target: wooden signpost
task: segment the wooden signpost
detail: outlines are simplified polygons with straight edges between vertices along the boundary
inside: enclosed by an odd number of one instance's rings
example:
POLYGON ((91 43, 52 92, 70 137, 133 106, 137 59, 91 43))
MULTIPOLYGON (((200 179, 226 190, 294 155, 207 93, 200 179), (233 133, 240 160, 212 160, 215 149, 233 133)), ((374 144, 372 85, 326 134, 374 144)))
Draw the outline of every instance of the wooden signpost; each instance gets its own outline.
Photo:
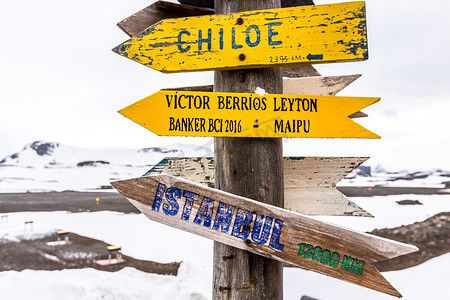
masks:
POLYGON ((161 72, 176 72, 271 67, 304 64, 366 60, 368 56, 364 2, 350 2, 346 3, 249 11, 241 13, 214 15, 162 20, 134 36, 112 50, 117 53, 161 72))
POLYGON ((371 235, 354 231, 318 221, 287 210, 190 182, 186 180, 167 175, 155 175, 110 183, 137 208, 152 220, 238 248, 277 260, 314 271, 395 296, 400 297, 400 293, 384 278, 374 266, 376 262, 417 251, 416 247, 388 240, 371 235))
MULTIPOLYGON (((358 216, 369 217, 374 217, 372 215, 357 205, 335 188, 336 184, 347 175, 361 164, 369 158, 365 157, 284 157, 283 161, 284 165, 284 208, 293 211, 303 214, 308 215, 358 216)), ((214 164, 214 159, 210 157, 169 157, 163 159, 156 165, 143 175, 145 176, 163 174, 167 174, 185 179, 211 187, 215 187, 214 164)))
MULTIPOLYGON (((215 240, 213 292, 213 299, 282 299, 282 262, 318 272, 395 296, 401 296, 381 275, 374 266, 376 262, 417 251, 416 247, 395 242, 321 222, 282 208, 314 214, 349 214, 349 206, 339 211, 338 207, 351 202, 334 187, 338 181, 366 159, 362 158, 282 158, 282 137, 359 138, 380 138, 349 118, 368 116, 358 110, 377 102, 380 98, 334 97, 336 93, 360 76, 323 77, 309 64, 366 60, 368 55, 364 1, 314 6, 312 0, 281 0, 282 9, 279 0, 182 0, 186 4, 214 6, 216 11, 159 1, 117 24, 132 38, 117 47, 112 51, 164 73, 216 70, 214 86, 192 87, 174 91, 162 90, 121 110, 123 115, 160 135, 183 136, 214 136, 215 159, 184 158, 167 160, 150 170, 149 175, 178 168, 179 175, 197 180, 210 186, 202 186, 186 180, 162 174, 114 182, 113 186, 150 219, 215 240), (282 74, 289 77, 316 76, 311 78, 282 79, 282 74), (305 211, 309 207, 317 211, 305 211), (220 187, 221 191, 210 187, 220 187)), ((358 207, 352 215, 368 213, 358 207)))
POLYGON ((380 98, 368 97, 350 97, 268 94, 261 95, 252 93, 218 93, 175 91, 160 91, 119 111, 123 115, 153 132, 159 135, 180 136, 246 137, 282 137, 327 138, 378 138, 380 137, 351 120, 348 116, 380 100, 380 98))

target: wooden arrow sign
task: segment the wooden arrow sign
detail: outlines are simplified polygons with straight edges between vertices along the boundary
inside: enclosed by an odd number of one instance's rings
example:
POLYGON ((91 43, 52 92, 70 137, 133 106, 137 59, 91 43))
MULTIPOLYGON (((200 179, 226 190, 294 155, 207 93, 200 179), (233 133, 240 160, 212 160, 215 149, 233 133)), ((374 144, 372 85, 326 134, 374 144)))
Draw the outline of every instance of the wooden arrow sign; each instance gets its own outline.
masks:
POLYGON ((374 266, 376 262, 417 251, 416 247, 340 227, 315 220, 297 213, 211 188, 167 175, 158 175, 114 182, 110 183, 135 206, 150 219, 189 232, 241 249, 340 279, 401 298, 400 293, 384 278, 374 266))
MULTIPOLYGON (((122 29, 125 33, 131 37, 139 33, 157 22, 165 19, 174 18, 208 15, 214 14, 214 10, 188 5, 179 4, 163 1, 157 1, 118 23, 117 26, 122 29)), ((320 73, 311 65, 304 65, 300 66, 289 66, 283 68, 283 76, 289 77, 320 76, 320 73)), ((282 1, 282 7, 300 6, 298 1, 295 6, 287 1, 282 1), (287 6, 283 6, 284 3, 287 6)))
POLYGON ((263 95, 248 93, 217 93, 170 91, 160 91, 119 111, 119 113, 159 135, 178 136, 248 137, 287 137, 332 138, 379 138, 379 136, 369 131, 347 117, 348 116, 380 100, 380 98, 362 97, 308 96, 303 95, 267 94, 263 95))
POLYGON ((210 15, 214 14, 214 10, 188 5, 173 3, 165 1, 158 1, 148 6, 118 23, 117 26, 123 30, 130 37, 135 35, 152 25, 162 20, 172 18, 176 18, 197 16, 210 15))
POLYGON ((224 15, 213 15, 163 20, 151 26, 112 50, 117 53, 161 72, 175 72, 270 67, 292 65, 366 60, 368 55, 364 1, 312 6, 294 7, 244 12, 224 15))
MULTIPOLYGON (((335 188, 336 184, 347 175, 361 164, 369 158, 366 157, 284 157, 284 208, 289 210, 308 215, 358 216, 369 217, 373 217, 372 215, 357 205, 335 188)), ((163 174, 163 173, 182 178, 214 188, 214 159, 210 157, 169 157, 162 160, 147 172, 143 176, 163 174)))

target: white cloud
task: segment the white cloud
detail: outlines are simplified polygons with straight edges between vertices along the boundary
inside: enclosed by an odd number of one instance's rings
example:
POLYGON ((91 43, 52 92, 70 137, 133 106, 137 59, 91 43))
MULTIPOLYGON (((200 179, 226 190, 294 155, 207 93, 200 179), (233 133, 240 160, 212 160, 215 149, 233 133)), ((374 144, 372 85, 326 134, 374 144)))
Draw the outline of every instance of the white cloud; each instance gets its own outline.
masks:
MULTIPOLYGON (((114 24, 148 5, 148 1, 121 2, 116 0, 64 2, 54 0, 32 1, 10 1, 0 12, 0 25, 2 29, 0 64, 1 104, 0 117, 1 157, 11 154, 33 140, 39 139, 54 140, 70 145, 100 147, 118 146, 135 148, 178 142, 189 143, 208 140, 174 137, 159 137, 119 115, 116 111, 163 88, 170 87, 209 84, 213 81, 212 72, 206 72, 165 75, 114 54, 111 49, 126 40, 127 36, 114 24)), ((341 95, 368 96, 382 96, 381 102, 366 110, 370 115, 366 121, 371 130, 382 135, 384 147, 393 147, 398 139, 418 146, 408 151, 427 154, 422 138, 436 145, 430 160, 447 155, 448 145, 441 138, 446 136, 450 123, 445 116, 445 103, 450 91, 448 82, 450 66, 449 22, 450 4, 444 0, 427 2, 407 1, 367 0, 367 9, 370 59, 366 62, 322 65, 316 67, 324 75, 336 75, 362 73, 362 77, 341 93, 341 95), (411 109, 421 106, 420 116, 416 118, 401 118, 411 109)), ((372 141, 351 141, 354 151, 367 149, 366 144, 374 145, 372 141)), ((329 145, 345 144, 345 141, 330 140, 329 145)), ((315 2, 319 4, 338 2, 325 0, 315 2)), ((311 152, 320 154, 321 148, 313 148, 311 152)), ((383 155, 375 150, 372 156, 383 155)), ((297 143, 305 144, 307 140, 297 143)))

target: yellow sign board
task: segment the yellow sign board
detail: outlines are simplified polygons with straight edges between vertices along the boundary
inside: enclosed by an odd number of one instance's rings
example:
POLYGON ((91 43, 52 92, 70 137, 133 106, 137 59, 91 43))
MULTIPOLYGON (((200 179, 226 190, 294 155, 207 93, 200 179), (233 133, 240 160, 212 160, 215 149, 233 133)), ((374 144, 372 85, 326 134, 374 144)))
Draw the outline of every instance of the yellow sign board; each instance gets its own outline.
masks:
POLYGON ((380 98, 366 97, 350 97, 270 94, 234 93, 176 91, 159 91, 119 111, 119 113, 159 135, 172 136, 202 136, 225 137, 287 137, 320 138, 379 138, 379 136, 369 131, 352 120, 348 116, 380 100, 380 98))
POLYGON ((214 15, 161 20, 112 50, 117 53, 152 68, 165 73, 175 72, 270 67, 291 65, 366 60, 368 56, 365 10, 365 1, 333 4, 306 6, 244 12, 224 15, 214 15))

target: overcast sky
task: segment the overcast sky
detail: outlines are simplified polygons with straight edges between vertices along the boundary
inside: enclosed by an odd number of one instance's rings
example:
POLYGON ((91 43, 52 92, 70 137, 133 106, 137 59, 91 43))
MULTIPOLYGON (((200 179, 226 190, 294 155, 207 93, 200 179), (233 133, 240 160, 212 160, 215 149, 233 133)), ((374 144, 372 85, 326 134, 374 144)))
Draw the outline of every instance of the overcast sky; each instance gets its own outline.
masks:
MULTIPOLYGON (((93 1, 25 0, 7 2, 0 11, 0 100, 0 158, 18 151, 26 144, 36 140, 48 140, 81 147, 112 147, 135 148, 165 145, 177 142, 203 144, 208 144, 210 138, 159 137, 117 113, 118 110, 163 88, 213 83, 213 72, 203 72, 165 75, 113 53, 111 49, 126 40, 127 36, 116 26, 118 22, 154 2, 139 0, 132 1, 104 0, 93 1)), ((284 142, 286 155, 331 156, 371 156, 372 160, 394 168, 441 168, 450 170, 450 134, 450 98, 450 41, 450 2, 442 0, 437 1, 399 0, 367 0, 369 60, 364 62, 321 65, 316 67, 322 75, 364 74, 340 94, 348 96, 381 96, 380 102, 364 110, 370 116, 357 122, 381 136, 382 140, 369 140, 289 139, 284 142)), ((336 3, 345 1, 316 1, 317 4, 336 3)))

